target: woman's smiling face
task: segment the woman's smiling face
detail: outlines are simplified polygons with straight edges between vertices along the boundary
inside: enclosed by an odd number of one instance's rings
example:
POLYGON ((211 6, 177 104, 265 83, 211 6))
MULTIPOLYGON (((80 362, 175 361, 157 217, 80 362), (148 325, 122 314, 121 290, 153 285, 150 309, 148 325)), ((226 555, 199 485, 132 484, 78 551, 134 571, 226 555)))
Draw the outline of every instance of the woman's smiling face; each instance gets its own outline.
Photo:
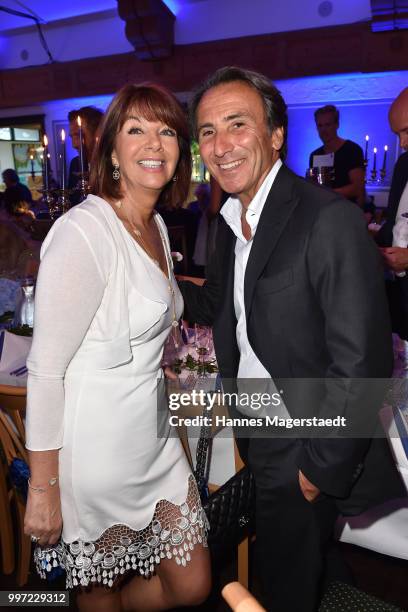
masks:
POLYGON ((134 108, 125 121, 121 129, 116 136, 114 149, 112 153, 112 163, 120 164, 121 182, 125 188, 138 189, 157 192, 157 196, 172 178, 175 173, 180 154, 176 130, 159 121, 148 121, 134 108))

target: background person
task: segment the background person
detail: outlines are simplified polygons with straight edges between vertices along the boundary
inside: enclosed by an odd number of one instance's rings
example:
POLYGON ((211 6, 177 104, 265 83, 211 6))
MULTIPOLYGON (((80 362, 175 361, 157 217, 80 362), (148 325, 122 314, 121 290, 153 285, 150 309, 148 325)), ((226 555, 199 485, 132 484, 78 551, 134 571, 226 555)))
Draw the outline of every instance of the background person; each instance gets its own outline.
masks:
POLYGON ((388 205, 386 213, 386 222, 377 235, 376 239, 380 247, 386 265, 391 274, 386 284, 390 307, 393 329, 402 339, 408 340, 408 279, 406 271, 408 267, 408 219, 403 216, 408 213, 408 88, 405 88, 392 103, 389 113, 390 126, 394 133, 398 135, 401 147, 404 151, 395 164, 389 195, 388 205))
POLYGON ((339 110, 333 105, 326 105, 316 110, 314 114, 317 130, 324 145, 310 153, 309 166, 314 167, 322 165, 333 167, 334 173, 333 189, 346 198, 363 206, 365 195, 365 177, 363 152, 360 146, 352 141, 341 137, 337 133, 339 126, 339 110), (323 155, 331 159, 321 164, 318 158, 323 155))
POLYGON ((20 200, 31 204, 33 200, 31 192, 27 186, 21 183, 18 175, 15 170, 10 168, 11 169, 5 169, 2 174, 3 181, 7 187, 2 195, 4 202, 7 197, 8 191, 11 189, 14 193, 18 190, 20 200))
POLYGON ((192 257, 194 266, 193 273, 194 276, 205 277, 205 267, 207 263, 209 231, 209 223, 210 221, 208 216, 210 200, 210 189, 209 185, 202 183, 197 186, 194 193, 196 199, 188 205, 188 209, 195 214, 198 221, 196 237, 194 247, 193 257, 192 257))
POLYGON ((177 101, 166 89, 148 84, 124 86, 111 102, 104 119, 92 166, 91 187, 94 193, 55 222, 45 240, 36 291, 34 338, 28 361, 27 436, 31 474, 24 529, 38 544, 34 554, 40 572, 43 576, 48 553, 67 570, 67 588, 82 586, 78 599, 79 610, 161 610, 200 603, 207 596, 210 586, 209 554, 206 545, 206 521, 194 479, 178 437, 165 425, 158 436, 158 406, 167 409, 161 364, 164 343, 182 312, 182 301, 173 273, 166 227, 154 208, 159 197, 170 203, 186 198, 191 176, 191 160, 186 115, 177 101), (123 587, 113 589, 126 571, 136 569, 135 576, 123 587))
MULTIPOLYGON (((93 106, 85 106, 77 110, 73 110, 68 113, 69 127, 69 133, 73 148, 79 152, 80 148, 79 131, 79 127, 77 121, 78 116, 80 116, 82 123, 81 127, 82 129, 84 149, 84 168, 85 172, 89 172, 89 165, 96 143, 96 135, 103 116, 103 111, 93 106)), ((70 197, 71 204, 78 204, 81 200, 81 194, 77 187, 81 177, 80 158, 78 154, 71 160, 69 168, 68 181, 68 189, 72 190, 70 197)))

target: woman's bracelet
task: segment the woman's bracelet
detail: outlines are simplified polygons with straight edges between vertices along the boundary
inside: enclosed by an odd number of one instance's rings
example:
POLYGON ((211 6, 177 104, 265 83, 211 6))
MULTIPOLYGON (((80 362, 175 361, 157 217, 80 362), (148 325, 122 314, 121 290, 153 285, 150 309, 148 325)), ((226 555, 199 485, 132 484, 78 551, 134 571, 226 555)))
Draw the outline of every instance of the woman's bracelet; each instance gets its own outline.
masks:
POLYGON ((31 484, 31 480, 29 477, 28 482, 28 486, 33 492, 40 493, 44 493, 49 488, 47 487, 52 487, 56 485, 59 479, 58 476, 55 476, 50 479, 45 487, 39 486, 40 487, 35 487, 31 484))

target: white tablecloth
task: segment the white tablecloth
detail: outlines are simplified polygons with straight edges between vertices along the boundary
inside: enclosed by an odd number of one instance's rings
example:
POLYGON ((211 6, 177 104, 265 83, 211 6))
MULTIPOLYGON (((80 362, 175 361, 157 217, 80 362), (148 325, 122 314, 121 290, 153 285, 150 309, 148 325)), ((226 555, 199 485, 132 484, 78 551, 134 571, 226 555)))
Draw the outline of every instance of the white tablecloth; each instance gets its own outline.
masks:
POLYGON ((32 338, 13 334, 3 329, 0 333, 0 384, 4 384, 16 386, 26 386, 27 380, 27 372, 21 369, 26 365, 26 360, 31 347, 32 338), (11 373, 18 371, 16 375, 11 373))

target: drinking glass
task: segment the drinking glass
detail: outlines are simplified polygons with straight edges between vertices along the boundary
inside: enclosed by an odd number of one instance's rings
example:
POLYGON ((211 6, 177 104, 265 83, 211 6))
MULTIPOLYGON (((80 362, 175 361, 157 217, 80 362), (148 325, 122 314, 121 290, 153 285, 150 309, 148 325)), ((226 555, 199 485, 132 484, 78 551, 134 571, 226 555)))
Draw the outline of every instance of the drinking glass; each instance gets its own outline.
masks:
POLYGON ((212 349, 212 338, 211 327, 195 324, 194 330, 195 336, 195 347, 196 351, 199 356, 200 366, 200 372, 202 377, 206 376, 204 365, 205 362, 204 357, 209 354, 212 349))

